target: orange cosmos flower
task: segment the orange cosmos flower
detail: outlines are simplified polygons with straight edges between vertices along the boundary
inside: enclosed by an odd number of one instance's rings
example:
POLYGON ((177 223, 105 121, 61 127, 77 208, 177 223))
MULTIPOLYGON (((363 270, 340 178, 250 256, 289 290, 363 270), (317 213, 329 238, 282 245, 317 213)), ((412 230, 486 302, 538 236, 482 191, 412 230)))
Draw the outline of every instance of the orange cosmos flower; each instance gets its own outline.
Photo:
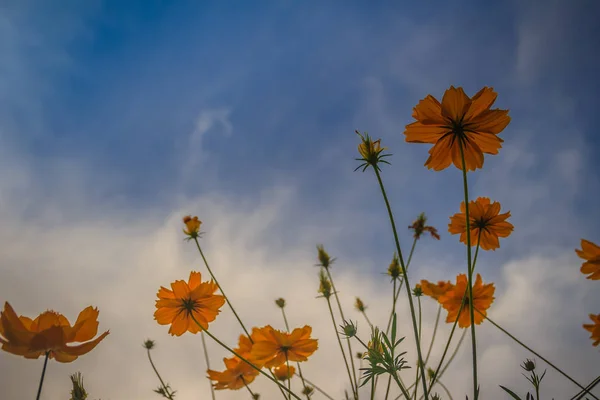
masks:
POLYGON ((427 296, 431 297, 436 300, 454 287, 454 285, 449 281, 443 282, 445 281, 440 281, 436 284, 433 283, 426 280, 421 280, 420 285, 423 294, 427 296))
POLYGON ((586 260, 582 265, 581 269, 580 269, 583 274, 590 274, 586 279, 596 280, 600 280, 600 247, 594 243, 581 238, 581 244, 582 250, 575 250, 579 257, 586 260))
MULTIPOLYGON (((486 197, 480 197, 473 201, 469 201, 469 214, 472 246, 477 245, 477 239, 479 236, 481 249, 486 250, 494 250, 500 247, 499 241, 499 237, 508 237, 514 228, 512 224, 505 220, 510 217, 510 212, 499 214, 501 208, 500 203, 496 202, 490 203, 490 199, 486 197)), ((456 214, 450 218, 451 222, 448 226, 450 234, 461 234, 460 241, 466 244, 467 240, 466 229, 466 213, 465 204, 463 200, 460 207, 461 213, 456 214)))
POLYGON ((154 318, 159 324, 164 325, 172 324, 169 330, 169 334, 180 336, 187 331, 194 334, 200 331, 200 328, 194 319, 202 326, 202 329, 207 329, 209 323, 215 320, 221 306, 225 303, 225 297, 213 293, 219 288, 212 280, 209 282, 201 282, 201 273, 192 271, 187 283, 182 280, 177 280, 171 284, 172 290, 161 287, 157 294, 156 307, 157 309, 154 314, 154 318))
POLYGON ((295 329, 290 333, 288 333, 273 329, 270 325, 260 328, 254 328, 251 336, 254 342, 251 352, 251 358, 261 363, 267 368, 276 367, 288 361, 306 361, 311 354, 318 348, 318 340, 309 338, 312 332, 310 325, 295 329))
POLYGON ((107 331, 93 340, 99 325, 97 319, 99 311, 91 306, 84 309, 79 315, 73 327, 63 315, 53 311, 46 311, 33 320, 27 317, 17 315, 8 302, 5 302, 4 310, 0 315, 0 342, 2 349, 10 353, 32 359, 36 359, 48 352, 50 357, 64 363, 71 362, 80 356, 89 352, 110 333, 107 331), (75 346, 68 346, 69 343, 83 343, 75 346))
POLYGON ((217 382, 212 385, 217 390, 221 390, 226 389, 235 390, 239 389, 252 382, 259 373, 258 371, 237 357, 231 358, 224 358, 224 362, 226 370, 222 372, 211 370, 207 370, 208 378, 217 382))
POLYGON ((593 346, 598 346, 600 343, 600 314, 596 315, 590 314, 589 316, 590 318, 593 322, 593 324, 585 324, 583 325, 584 329, 588 330, 592 334, 590 338, 594 341, 593 346))
POLYGON ((414 238, 419 239, 424 232, 429 232, 434 239, 440 240, 440 237, 435 227, 425 225, 427 220, 425 213, 421 213, 415 221, 407 228, 414 230, 414 238))
POLYGON ((430 143, 435 145, 428 151, 430 155, 425 164, 428 168, 438 171, 445 169, 452 163, 459 169, 463 169, 459 145, 462 144, 466 170, 474 170, 483 166, 484 158, 483 153, 492 154, 497 154, 503 140, 497 136, 510 122, 508 110, 490 109, 498 94, 492 88, 484 87, 472 99, 466 95, 461 87, 457 88, 451 87, 445 92, 441 103, 430 94, 414 108, 412 115, 417 121, 406 126, 405 134, 407 142, 418 143, 430 143))
POLYGON ((273 372, 275 376, 278 380, 283 381, 290 379, 295 373, 295 367, 293 366, 288 367, 285 363, 273 369, 273 372))
MULTIPOLYGON (((458 326, 462 328, 470 327, 471 323, 468 294, 465 300, 465 303, 461 309, 462 300, 468 286, 467 278, 465 274, 458 275, 456 285, 444 294, 440 296, 438 300, 443 307, 449 312, 445 322, 452 323, 458 318, 458 326)), ((481 314, 476 311, 474 313, 475 324, 481 324, 487 314, 486 310, 490 307, 494 299, 495 288, 493 283, 483 285, 481 276, 477 274, 476 280, 473 286, 473 305, 475 309, 480 311, 481 314)))

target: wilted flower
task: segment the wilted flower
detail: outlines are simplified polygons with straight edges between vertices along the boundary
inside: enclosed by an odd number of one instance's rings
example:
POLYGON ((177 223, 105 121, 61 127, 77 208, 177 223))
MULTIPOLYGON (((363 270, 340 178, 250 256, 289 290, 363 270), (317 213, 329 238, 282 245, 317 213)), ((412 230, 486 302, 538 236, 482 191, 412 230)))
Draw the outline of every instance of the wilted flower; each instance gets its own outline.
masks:
POLYGON ((356 297, 355 306, 356 309, 360 312, 364 312, 366 309, 366 307, 363 302, 359 297, 356 297))
POLYGON ((419 239, 424 232, 429 232, 434 239, 440 240, 440 237, 438 233, 436 228, 429 226, 425 226, 427 219, 425 213, 421 213, 413 223, 407 228, 414 230, 414 238, 419 239))
POLYGON ((526 359, 526 361, 524 361, 522 366, 521 366, 525 371, 529 372, 533 371, 536 367, 535 362, 529 359, 526 359))
POLYGON ((285 299, 281 298, 279 298, 275 300, 276 305, 281 308, 284 308, 286 304, 285 299))
MULTIPOLYGON (((500 247, 499 241, 499 237, 508 237, 514 229, 513 225, 505 220, 510 217, 510 212, 499 214, 501 208, 500 203, 496 202, 490 203, 490 199, 485 197, 480 197, 473 201, 469 201, 469 214, 471 237, 471 245, 475 246, 479 237, 481 249, 486 250, 494 250, 500 247)), ((456 214, 450 218, 451 222, 448 226, 450 234, 460 234, 460 242, 467 244, 466 225, 466 212, 465 203, 462 202, 460 208, 461 212, 456 214)))
POLYGON ((325 268, 329 268, 329 267, 335 260, 336 259, 332 259, 324 249, 323 245, 317 245, 318 255, 318 257, 320 264, 317 264, 317 266, 321 266, 325 268))
POLYGON ((437 171, 447 168, 452 162, 458 169, 463 170, 460 146, 463 150, 466 171, 482 168, 484 161, 483 153, 492 154, 497 154, 503 140, 497 136, 510 122, 508 110, 490 109, 497 96, 492 88, 485 87, 471 98, 466 95, 461 87, 457 88, 451 86, 445 93, 441 103, 431 95, 420 101, 413 111, 412 117, 417 121, 406 126, 405 134, 407 142, 418 143, 429 143, 434 145, 429 151, 430 155, 424 166, 437 171))
POLYGON ((225 301, 223 296, 214 294, 218 289, 217 284, 212 281, 208 282, 201 282, 201 273, 192 271, 187 283, 182 280, 177 280, 171 284, 172 291, 161 286, 157 294, 156 307, 157 309, 154 314, 154 319, 161 325, 170 325, 169 334, 180 336, 187 331, 194 334, 200 331, 200 325, 204 329, 208 329, 208 323, 214 321, 225 301))
POLYGON ((108 335, 109 331, 105 332, 92 341, 98 330, 98 309, 90 306, 81 311, 73 327, 62 314, 52 311, 46 311, 33 320, 23 316, 18 316, 7 301, 4 306, 4 311, 0 313, 0 342, 2 349, 10 353, 32 359, 36 359, 47 353, 49 358, 65 363, 71 362, 94 349, 98 343, 108 335), (83 343, 75 346, 68 346, 68 344, 76 342, 83 343))
POLYGON ((326 274, 322 269, 319 274, 319 278, 320 284, 318 292, 322 294, 324 298, 329 299, 332 294, 332 286, 330 281, 326 274))

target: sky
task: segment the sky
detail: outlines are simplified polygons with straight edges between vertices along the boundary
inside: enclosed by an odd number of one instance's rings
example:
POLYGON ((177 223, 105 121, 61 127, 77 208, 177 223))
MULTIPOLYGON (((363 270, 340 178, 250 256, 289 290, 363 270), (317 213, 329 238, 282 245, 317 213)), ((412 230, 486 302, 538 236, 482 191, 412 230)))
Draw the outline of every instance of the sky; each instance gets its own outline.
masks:
MULTIPOLYGON (((153 360, 180 400, 210 397, 200 337, 189 334, 172 338, 153 318, 156 290, 197 270, 208 276, 194 246, 183 241, 181 217, 198 214, 206 233, 200 242, 215 273, 246 325, 285 328, 273 300, 284 296, 291 327, 312 326, 320 347, 303 369, 306 376, 338 400, 349 386, 324 298, 317 298, 316 244, 322 244, 336 260, 332 271, 346 314, 358 321, 360 337, 369 337, 368 325, 352 307, 356 295, 364 300, 370 320, 381 326, 388 321, 392 288, 385 273, 395 249, 385 208, 373 172, 357 172, 357 129, 380 139, 393 155, 381 173, 395 214, 404 253, 410 249, 411 233, 406 227, 423 211, 442 235, 440 242, 424 237, 417 245, 408 279, 452 280, 466 269, 466 247, 446 231, 450 216, 458 212, 463 193, 461 172, 452 167, 437 173, 424 167, 429 146, 405 143, 403 132, 418 101, 430 93, 439 99, 450 85, 461 86, 470 96, 486 85, 498 91, 497 108, 510 109, 511 123, 499 136, 505 141, 499 155, 486 155, 484 169, 469 174, 470 197, 485 196, 500 202, 516 229, 496 251, 481 252, 476 269, 497 288, 488 316, 585 385, 596 377, 600 354, 581 325, 600 310, 598 286, 579 272, 581 261, 574 252, 583 237, 599 244, 600 142, 595 128, 600 122, 598 112, 600 27, 596 22, 600 6, 595 0, 410 2, 304 2, 289 0, 249 2, 73 1, 6 0, 0 4, 0 300, 9 302, 19 314, 33 317, 50 308, 73 320, 88 304, 100 308, 100 329, 112 332, 95 350, 68 364, 49 362, 42 399, 69 398, 69 374, 81 371, 91 399, 159 399, 152 391, 158 384, 141 343, 149 337, 157 342, 153 360)), ((575 386, 487 322, 477 328, 482 398, 505 398, 500 383, 524 394, 529 387, 518 366, 527 358, 536 358, 540 370, 549 370, 541 386, 544 398, 565 399, 578 393, 575 386)), ((17 400, 34 397, 43 363, 2 352, 0 356, 2 399, 17 400)), ((456 399, 472 392, 469 336, 442 380, 456 399)), ((401 297, 397 318, 413 376, 415 362, 412 331, 406 297, 401 297)), ((234 346, 241 330, 225 307, 209 329, 225 342, 234 346)), ((437 307, 432 299, 423 298, 423 337, 430 341, 437 307)), ((220 371, 226 352, 213 342, 207 344, 212 368, 220 371)), ((258 377, 253 386, 266 400, 280 395, 267 380, 258 377)), ((450 328, 444 323, 434 345, 432 359, 438 360, 450 328)), ((222 391, 217 399, 250 398, 246 391, 222 391)))

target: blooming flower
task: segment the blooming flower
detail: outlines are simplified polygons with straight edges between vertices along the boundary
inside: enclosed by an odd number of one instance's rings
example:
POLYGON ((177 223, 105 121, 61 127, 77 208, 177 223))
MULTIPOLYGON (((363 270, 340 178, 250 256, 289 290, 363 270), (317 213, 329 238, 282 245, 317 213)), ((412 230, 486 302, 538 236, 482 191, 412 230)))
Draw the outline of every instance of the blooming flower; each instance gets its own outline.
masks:
POLYGON ((53 311, 46 311, 33 320, 27 317, 17 315, 7 301, 4 306, 4 311, 0 313, 0 342, 2 349, 10 353, 32 359, 36 359, 47 353, 49 357, 63 363, 72 362, 80 356, 89 352, 108 335, 109 331, 105 332, 92 341, 98 330, 98 319, 99 311, 91 306, 84 309, 79 315, 73 327, 63 315, 53 311), (77 342, 82 344, 68 347, 68 344, 77 342))
POLYGON ((420 101, 414 109, 412 116, 416 121, 406 126, 404 134, 406 142, 419 143, 430 143, 435 145, 428 151, 430 155, 424 166, 437 171, 447 168, 452 162, 458 169, 463 170, 460 147, 462 145, 466 170, 474 170, 483 166, 484 158, 483 153, 492 154, 497 154, 503 140, 497 136, 510 122, 508 110, 490 109, 498 94, 492 88, 484 87, 471 98, 466 95, 461 87, 457 88, 451 86, 445 93, 441 103, 431 95, 420 101))
POLYGON ((169 334, 180 336, 187 331, 195 334, 200 331, 199 323, 202 329, 207 329, 209 323, 215 320, 221 306, 225 303, 225 297, 213 293, 219 288, 212 280, 209 282, 201 282, 201 273, 192 271, 187 283, 182 280, 177 280, 171 284, 172 291, 161 286, 157 294, 156 307, 157 309, 154 314, 154 318, 159 324, 164 325, 172 324, 169 330, 169 334))
POLYGON ((596 315, 590 314, 589 316, 593 323, 594 324, 584 324, 583 327, 585 329, 591 333, 591 337, 590 338, 594 341, 593 346, 598 346, 600 343, 600 314, 596 315))
MULTIPOLYGON (((448 311, 446 322, 453 323, 458 318, 458 326, 464 328, 471 326, 471 321, 469 307, 469 298, 467 294, 464 304, 461 309, 462 299, 466 292, 468 286, 467 278, 465 274, 458 275, 456 284, 444 294, 440 296, 438 300, 443 307, 448 311)), ((487 314, 486 310, 490 307, 494 299, 495 288, 493 283, 483 285, 481 276, 477 274, 476 280, 473 286, 473 307, 480 312, 474 311, 474 318, 475 324, 481 324, 487 314)))
POLYGON ((581 238, 581 244, 582 250, 575 249, 578 256, 585 260, 580 269, 583 274, 589 274, 586 279, 596 280, 600 280, 600 247, 594 243, 581 238))
POLYGON ((287 364, 283 364, 273 369, 273 372, 275 376, 278 380, 283 381, 290 379, 295 373, 295 367, 290 365, 289 370, 287 364))
MULTIPOLYGON (((471 245, 476 246, 479 237, 481 249, 486 250, 494 250, 500 247, 499 241, 499 237, 508 237, 514 228, 512 224, 505 220, 510 217, 510 212, 499 214, 501 206, 498 202, 490 203, 490 199, 486 197, 479 197, 474 201, 469 201, 469 214, 471 237, 471 245)), ((456 214, 450 218, 451 222, 448 226, 450 234, 460 234, 460 242, 467 244, 466 225, 466 212, 465 203, 462 202, 460 208, 461 212, 456 214)))
POLYGON ((309 326, 294 329, 291 333, 288 333, 273 329, 270 325, 260 328, 254 328, 251 336, 254 342, 251 352, 251 357, 258 362, 263 363, 265 367, 269 368, 278 366, 288 361, 305 361, 318 349, 318 340, 310 338, 313 329, 309 326))
POLYGON ((425 295, 433 298, 436 300, 438 300, 440 296, 445 294, 447 292, 452 289, 454 285, 449 281, 443 282, 445 281, 440 281, 436 284, 430 282, 426 280, 421 280, 420 284, 423 295, 425 295))
POLYGON ((207 370, 208 378, 213 381, 217 381, 212 386, 217 390, 221 390, 225 389, 236 390, 242 388, 253 381, 259 373, 258 371, 237 357, 231 358, 224 358, 225 371, 220 372, 212 370, 207 370))

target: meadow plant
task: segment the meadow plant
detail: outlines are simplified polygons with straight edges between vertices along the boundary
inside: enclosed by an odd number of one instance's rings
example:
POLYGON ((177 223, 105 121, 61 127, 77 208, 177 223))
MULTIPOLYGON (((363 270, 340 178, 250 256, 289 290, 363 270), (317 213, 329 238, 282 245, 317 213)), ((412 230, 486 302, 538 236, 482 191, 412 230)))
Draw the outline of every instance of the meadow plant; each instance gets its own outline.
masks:
MULTIPOLYGON (((462 89, 451 86, 444 94, 441 102, 429 94, 415 106, 412 115, 415 121, 407 125, 404 133, 406 142, 432 144, 425 166, 438 172, 454 165, 460 172, 457 182, 463 185, 464 199, 448 222, 448 233, 459 236, 459 242, 465 245, 466 261, 464 272, 452 279, 435 283, 425 280, 411 286, 409 273, 416 245, 425 234, 439 241, 440 237, 437 228, 427 225, 426 215, 422 212, 408 228, 413 231, 413 241, 407 256, 400 243, 397 226, 383 180, 383 165, 391 165, 386 147, 366 133, 356 132, 360 141, 358 148, 360 165, 355 170, 372 171, 381 194, 395 244, 395 253, 386 272, 391 284, 391 309, 386 327, 375 326, 369 319, 365 303, 357 297, 354 306, 368 325, 367 333, 347 317, 334 280, 335 262, 322 245, 317 245, 318 295, 327 307, 341 355, 339 360, 347 374, 346 399, 360 400, 360 388, 368 387, 368 398, 446 400, 454 399, 443 381, 444 374, 451 365, 468 331, 470 338, 472 387, 457 395, 476 400, 491 396, 480 394, 477 342, 477 325, 489 323, 550 368, 556 380, 561 377, 573 385, 573 399, 598 399, 591 391, 600 381, 600 376, 585 386, 487 316, 495 299, 495 284, 484 281, 485 269, 475 273, 480 250, 493 251, 500 248, 500 240, 510 236, 514 228, 509 210, 503 213, 501 204, 486 197, 470 198, 468 173, 484 168, 484 154, 497 155, 504 141, 498 136, 509 124, 508 110, 490 109, 498 96, 492 88, 485 87, 470 98, 462 89), (432 337, 428 344, 424 343, 422 333, 422 297, 428 297, 438 303, 432 337), (452 325, 442 353, 435 363, 431 361, 433 345, 438 333, 442 310, 446 311, 445 323, 452 325), (396 311, 403 287, 411 318, 399 326, 396 311), (407 349, 413 349, 417 360, 407 360, 407 349), (453 345, 457 329, 463 332, 453 345)), ((213 400, 221 390, 240 391, 240 398, 260 399, 260 394, 253 391, 252 384, 260 374, 276 386, 284 399, 335 398, 302 374, 302 366, 319 348, 318 339, 313 338, 311 326, 290 327, 286 313, 286 301, 282 297, 275 300, 286 328, 283 332, 270 326, 256 327, 246 326, 210 266, 201 244, 201 222, 197 216, 185 216, 183 233, 198 251, 210 280, 203 280, 203 273, 191 271, 187 280, 177 280, 158 290, 154 318, 159 325, 167 325, 169 335, 200 334, 213 400), (216 322, 225 305, 238 322, 240 334, 236 347, 225 343, 211 332, 210 326, 216 322), (207 338, 226 349, 231 356, 223 359, 224 369, 212 369, 206 345, 207 338), (291 385, 296 376, 300 384, 291 385)), ((7 301, 0 317, 0 343, 4 351, 30 359, 45 358, 35 398, 40 400, 48 359, 67 364, 94 349, 110 332, 105 332, 98 336, 98 310, 90 306, 82 310, 73 326, 62 314, 48 310, 34 319, 18 315, 7 301)), ((580 271, 590 280, 600 280, 600 246, 583 239, 576 254, 584 260, 580 271)), ((527 358, 521 367, 534 390, 521 397, 506 386, 500 385, 502 392, 514 399, 539 399, 546 370, 540 374, 536 362, 527 358)), ((159 373, 150 353, 156 343, 148 339, 143 344, 151 366, 160 384, 154 392, 166 399, 175 400, 176 393, 159 373)), ((600 345, 600 314, 590 314, 590 322, 582 326, 591 334, 592 346, 600 345)), ((79 373, 71 376, 73 387, 70 399, 77 400, 88 398, 79 373)))

